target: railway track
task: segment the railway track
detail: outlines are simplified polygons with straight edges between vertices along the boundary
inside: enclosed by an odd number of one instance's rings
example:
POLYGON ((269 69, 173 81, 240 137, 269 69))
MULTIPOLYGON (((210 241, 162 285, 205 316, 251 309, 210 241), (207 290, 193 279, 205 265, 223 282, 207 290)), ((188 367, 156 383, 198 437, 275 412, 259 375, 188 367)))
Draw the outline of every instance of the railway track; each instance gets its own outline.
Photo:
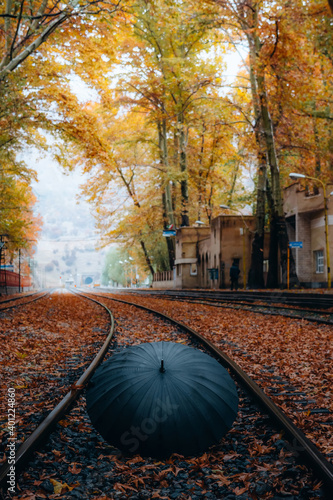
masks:
POLYGON ((26 305, 36 301, 43 297, 44 297, 51 293, 50 289, 45 291, 38 291, 4 299, 4 298, 0 299, 0 312, 7 310, 12 309, 20 305, 26 305))
MULTIPOLYGON (((283 316, 298 319, 303 319, 324 324, 333 325, 333 294, 322 295, 310 293, 299 293, 275 291, 271 292, 253 292, 241 291, 237 292, 213 291, 198 291, 192 290, 188 291, 180 290, 146 290, 128 289, 127 292, 144 296, 161 297, 169 299, 168 300, 207 304, 222 308, 230 308, 238 310, 245 310, 262 314, 277 316, 283 316)), ((108 293, 108 290, 100 290, 108 293)))
MULTIPOLYGON (((17 488, 46 495, 57 490, 65 498, 101 498, 101 492, 108 498, 161 498, 165 494, 177 495, 170 498, 189 498, 190 493, 195 496, 205 491, 209 498, 223 498, 221 491, 232 496, 233 488, 239 498, 248 493, 256 497, 269 494, 272 489, 277 493, 280 488, 274 484, 284 480, 284 488, 296 489, 295 481, 301 485, 302 495, 312 490, 313 498, 324 498, 325 493, 321 489, 308 470, 300 466, 299 457, 310 465, 319 481, 323 481, 328 491, 333 485, 332 467, 317 449, 267 397, 255 383, 223 352, 192 329, 158 313, 161 319, 155 320, 156 314, 146 311, 138 313, 138 304, 129 306, 116 297, 99 297, 95 294, 89 298, 115 310, 117 322, 116 335, 111 344, 112 352, 129 344, 163 339, 184 342, 207 349, 233 372, 238 381, 241 401, 239 417, 230 437, 226 436, 223 442, 203 457, 196 457, 189 461, 181 457, 174 457, 173 462, 156 464, 150 459, 119 457, 118 451, 102 442, 91 427, 82 401, 75 405, 73 418, 79 419, 79 425, 72 420, 73 411, 68 417, 63 416, 79 397, 98 361, 94 361, 88 375, 82 375, 72 387, 63 400, 39 426, 35 434, 25 440, 17 455, 18 468, 25 467, 32 453, 53 429, 56 420, 62 419, 49 440, 45 450, 34 456, 31 467, 26 470, 17 488), (263 413, 259 414, 257 405, 251 399, 254 395, 278 421, 278 433, 272 426, 269 418, 263 413), (250 482, 251 474, 255 471, 261 476, 262 481, 250 482), (142 323, 149 335, 147 340, 138 325, 142 323), (290 437, 290 441, 285 441, 281 434, 282 427, 290 437), (91 458, 91 462, 82 460, 82 456, 91 458), (91 477, 98 478, 96 486, 91 477), (300 456, 295 458, 291 455, 295 452, 300 456), (183 475, 177 480, 180 469, 183 475), (147 496, 139 496, 140 490, 147 496), (146 470, 152 472, 147 477, 146 470), (186 334, 191 333, 191 340, 186 334), (83 469, 86 473, 81 477, 83 469), (244 468, 244 453, 246 458, 244 468), (85 485, 82 491, 82 481, 85 485)), ((8 473, 8 469, 2 468, 0 474, 2 485, 8 473)))
POLYGON ((158 296, 163 295, 171 297, 176 297, 179 299, 184 297, 189 298, 204 298, 208 300, 236 302, 243 302, 252 303, 261 301, 272 304, 286 304, 290 306, 298 306, 310 308, 318 308, 322 309, 333 308, 333 294, 328 293, 322 294, 307 292, 292 292, 280 290, 258 291, 248 291, 240 290, 236 291, 222 290, 172 290, 136 289, 126 289, 126 291, 134 291, 141 294, 157 295, 158 296))

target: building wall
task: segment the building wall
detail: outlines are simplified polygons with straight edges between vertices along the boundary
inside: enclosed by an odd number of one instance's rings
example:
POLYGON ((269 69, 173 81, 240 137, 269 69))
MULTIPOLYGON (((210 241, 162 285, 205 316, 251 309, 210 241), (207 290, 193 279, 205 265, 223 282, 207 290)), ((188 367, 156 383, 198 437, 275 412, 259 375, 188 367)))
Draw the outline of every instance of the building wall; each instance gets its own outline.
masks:
MULTIPOLYGON (((302 241, 303 248, 293 252, 295 257, 296 265, 296 269, 300 282, 306 286, 314 287, 327 285, 327 259, 325 229, 325 218, 323 188, 320 185, 314 194, 303 188, 300 183, 294 183, 284 190, 284 210, 286 215, 290 220, 294 215, 295 219, 295 241, 302 241), (315 252, 322 249, 324 257, 324 269, 322 273, 316 273, 315 258, 315 252)), ((333 201, 329 195, 333 189, 333 185, 326 185, 326 192, 328 196, 327 210, 329 250, 330 257, 333 256, 333 201)))
POLYGON ((198 250, 199 255, 198 260, 198 286, 201 288, 230 288, 230 283, 229 272, 234 259, 239 259, 240 275, 239 283, 242 287, 244 282, 244 271, 246 284, 251 260, 251 255, 253 232, 255 228, 255 218, 252 216, 228 215, 221 215, 213 220, 211 224, 211 230, 208 237, 199 241, 198 250))
POLYGON ((210 232, 210 227, 206 226, 193 226, 189 227, 183 227, 178 229, 176 235, 175 268, 176 266, 175 288, 195 288, 199 287, 198 270, 198 249, 200 242, 209 238, 210 232))
MULTIPOLYGON (((327 282, 327 264, 326 245, 326 241, 323 235, 325 235, 325 223, 324 214, 320 217, 316 217, 311 220, 311 238, 309 239, 312 252, 311 257, 311 276, 310 280, 315 284, 327 282), (324 257, 324 268, 322 273, 316 273, 315 252, 322 249, 324 257)), ((333 250, 331 231, 332 233, 332 223, 329 226, 330 256, 333 250)), ((328 220, 330 222, 331 217, 329 217, 328 220)))
POLYGON ((307 283, 311 281, 312 277, 312 261, 311 240, 310 236, 311 232, 311 216, 307 213, 298 213, 296 216, 296 229, 295 233, 296 241, 302 241, 303 245, 303 248, 296 249, 293 251, 296 264, 296 271, 298 278, 301 283, 307 283))
POLYGON ((211 236, 209 233, 209 238, 203 239, 205 240, 200 241, 199 247, 198 268, 198 286, 201 288, 211 288, 211 282, 208 269, 212 268, 210 264, 211 258, 211 236))
POLYGON ((225 216, 221 217, 221 239, 220 243, 221 255, 221 266, 224 266, 224 283, 220 283, 221 287, 229 288, 230 284, 230 279, 229 275, 231 265, 236 258, 238 261, 240 271, 239 280, 240 287, 244 285, 244 277, 247 284, 251 258, 253 232, 255 228, 255 220, 253 216, 244 216, 242 217, 234 215, 236 216, 225 216))

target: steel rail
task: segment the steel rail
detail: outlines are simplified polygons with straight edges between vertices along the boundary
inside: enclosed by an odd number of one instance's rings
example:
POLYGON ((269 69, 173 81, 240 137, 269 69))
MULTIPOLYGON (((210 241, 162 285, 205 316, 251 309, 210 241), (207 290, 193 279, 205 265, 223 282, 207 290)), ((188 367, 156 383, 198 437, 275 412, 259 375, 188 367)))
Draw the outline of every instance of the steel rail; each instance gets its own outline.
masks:
POLYGON ((219 358, 223 365, 231 370, 243 387, 245 387, 258 402, 263 409, 268 413, 279 427, 283 429, 287 436, 292 439, 292 444, 297 450, 304 462, 311 466, 316 472, 329 492, 333 492, 333 467, 323 454, 321 453, 312 441, 308 439, 302 431, 294 425, 290 418, 285 415, 279 408, 247 374, 230 357, 201 334, 185 324, 159 311, 134 303, 120 299, 97 295, 107 300, 112 300, 140 308, 157 315, 180 327, 197 339, 219 358))
MULTIPOLYGON (((287 310, 302 311, 314 313, 330 315, 331 313, 333 316, 333 312, 328 312, 324 309, 314 309, 310 308, 304 309, 301 308, 301 301, 299 306, 291 305, 280 305, 279 302, 272 301, 269 303, 263 299, 253 300, 248 300, 244 299, 235 301, 238 305, 245 305, 249 307, 255 306, 256 307, 270 308, 287 310), (266 303, 262 304, 257 303, 261 301, 266 303)), ((182 297, 165 294, 163 296, 168 298, 172 300, 186 300, 186 298, 191 299, 191 301, 202 300, 206 301, 209 303, 220 302, 224 302, 231 303, 232 299, 227 298, 223 297, 221 298, 218 296, 217 298, 207 297, 203 294, 189 297, 187 294, 183 294, 182 297)), ((137 293, 140 295, 140 292, 137 293)), ((333 309, 333 302, 332 307, 333 309)))
MULTIPOLYGON (((296 312, 304 312, 311 314, 333 315, 333 312, 325 312, 325 310, 300 309, 293 309, 292 307, 280 306, 273 303, 269 305, 265 304, 254 304, 252 300, 247 302, 235 301, 236 305, 232 305, 232 300, 228 299, 214 298, 202 296, 189 296, 185 293, 180 296, 166 293, 160 294, 160 295, 168 300, 176 300, 191 303, 195 303, 228 309, 249 311, 254 313, 273 316, 279 316, 296 319, 306 320, 310 322, 315 322, 328 325, 333 325, 333 320, 324 319, 311 316, 299 315, 296 312), (277 309, 286 311, 285 314, 273 311, 268 311, 256 310, 256 308, 277 309), (293 314, 288 314, 288 311, 293 311, 293 314), (227 302, 227 304, 223 304, 223 302, 227 302)), ((140 291, 131 292, 143 296, 149 294, 146 292, 141 294, 140 291)), ((105 293, 110 293, 110 291, 106 291, 105 293)))
MULTIPOLYGON (((41 292, 43 294, 28 301, 16 304, 11 305, 13 306, 8 306, 1 308, 1 304, 15 301, 24 299, 27 296, 17 297, 13 299, 9 299, 5 301, 0 302, 0 313, 3 311, 7 311, 14 308, 30 304, 39 300, 52 292, 52 289, 51 291, 41 292)), ((36 293, 29 295, 28 298, 35 295, 39 293, 39 292, 36 292, 36 293)))
POLYGON ((0 300, 0 305, 6 303, 17 300, 25 298, 29 298, 30 297, 38 294, 42 292, 40 291, 34 291, 36 292, 28 293, 25 295, 21 295, 23 296, 9 298, 2 300, 0 300))
MULTIPOLYGON (((111 324, 109 333, 103 345, 94 359, 89 366, 81 376, 76 383, 71 386, 70 390, 58 404, 47 416, 41 423, 23 443, 16 452, 15 461, 15 472, 18 474, 29 461, 34 451, 43 443, 53 430, 56 424, 71 408, 80 395, 92 376, 94 372, 105 356, 114 333, 114 318, 110 310, 105 305, 90 297, 85 296, 76 292, 72 292, 79 296, 90 300, 103 307, 109 313, 111 320, 111 324)), ((5 486, 6 478, 10 470, 10 466, 7 461, 0 469, 0 488, 5 486)))
POLYGON ((309 316, 288 313, 287 311, 300 312, 305 312, 313 314, 333 315, 333 313, 328 313, 324 311, 303 309, 292 309, 292 307, 287 307, 272 305, 253 304, 247 303, 237 302, 237 305, 223 304, 220 302, 216 303, 213 299, 198 298, 190 299, 186 299, 186 297, 178 298, 163 295, 169 300, 172 300, 205 305, 209 305, 213 307, 228 309, 239 310, 251 312, 264 315, 287 317, 287 318, 305 320, 311 322, 315 322, 327 325, 333 325, 333 321, 326 319, 309 316), (259 308, 283 309, 286 313, 271 311, 272 310, 266 311, 259 310, 259 308))
POLYGON ((286 303, 294 306, 307 304, 309 308, 315 307, 318 303, 322 305, 323 308, 328 308, 333 307, 333 294, 324 295, 309 293, 299 293, 275 291, 260 292, 244 291, 240 290, 236 292, 230 291, 214 290, 176 290, 172 289, 168 290, 150 290, 126 289, 126 292, 143 294, 160 295, 166 295, 175 297, 179 296, 198 297, 198 296, 213 300, 224 300, 237 302, 242 300, 249 302, 259 301, 260 300, 267 303, 275 303, 277 304, 286 303))

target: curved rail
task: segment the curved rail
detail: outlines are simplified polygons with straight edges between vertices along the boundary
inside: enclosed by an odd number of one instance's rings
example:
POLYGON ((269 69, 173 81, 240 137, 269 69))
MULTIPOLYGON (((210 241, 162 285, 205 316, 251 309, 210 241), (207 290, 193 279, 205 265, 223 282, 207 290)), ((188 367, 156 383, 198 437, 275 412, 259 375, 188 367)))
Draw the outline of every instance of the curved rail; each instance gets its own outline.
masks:
MULTIPOLYGON (((94 359, 89 366, 81 376, 76 383, 71 386, 70 390, 66 395, 41 423, 23 443, 16 452, 15 461, 15 466, 16 472, 19 472, 29 461, 33 453, 37 448, 50 434, 56 424, 72 406, 78 398, 89 381, 96 369, 102 361, 108 349, 114 333, 114 319, 110 310, 103 304, 94 299, 75 292, 75 294, 92 301, 103 307, 109 313, 111 320, 111 325, 109 333, 103 345, 94 359)), ((0 469, 0 487, 4 487, 7 476, 10 470, 10 466, 7 461, 0 469)))
POLYGON ((262 390, 230 357, 202 335, 183 323, 159 311, 149 308, 145 306, 112 297, 108 297, 97 295, 108 300, 112 300, 137 307, 157 315, 175 324, 190 334, 201 342, 207 349, 218 357, 222 364, 231 370, 244 388, 257 400, 260 405, 284 431, 289 438, 292 439, 293 445, 297 446, 297 451, 305 462, 311 466, 322 480, 326 488, 331 492, 333 491, 333 467, 317 448, 312 441, 308 439, 302 431, 296 427, 293 423, 262 390))

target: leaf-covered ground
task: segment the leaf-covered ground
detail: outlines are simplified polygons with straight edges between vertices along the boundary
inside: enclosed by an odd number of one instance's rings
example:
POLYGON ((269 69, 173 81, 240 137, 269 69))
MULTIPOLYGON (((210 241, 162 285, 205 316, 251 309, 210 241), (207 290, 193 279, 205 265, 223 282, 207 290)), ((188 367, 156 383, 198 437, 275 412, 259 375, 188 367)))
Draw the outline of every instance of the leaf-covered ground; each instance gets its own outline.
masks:
POLYGON ((0 437, 6 434, 8 388, 14 388, 16 397, 16 430, 18 434, 18 443, 21 439, 21 429, 34 428, 36 424, 46 412, 50 411, 58 400, 65 395, 69 388, 71 372, 75 369, 77 377, 93 359, 105 338, 109 323, 108 315, 101 307, 88 300, 83 300, 66 293, 54 293, 28 306, 21 306, 7 312, 0 312, 1 373, 0 402, 1 428, 0 437))
MULTIPOLYGON (((233 427, 218 444, 200 456, 187 458, 176 454, 166 460, 156 460, 139 456, 126 457, 102 439, 92 426, 86 412, 85 401, 82 397, 70 414, 60 422, 45 448, 36 454, 31 466, 20 478, 14 499, 35 500, 42 498, 124 499, 129 498, 133 500, 154 498, 191 500, 202 499, 250 499, 267 498, 296 500, 324 498, 320 485, 306 468, 300 465, 292 452, 292 448, 270 424, 269 419, 260 412, 239 388, 240 404, 238 415, 233 427)), ((6 344, 5 359, 1 373, 9 382, 16 381, 18 420, 17 425, 21 432, 31 427, 30 418, 52 409, 56 398, 66 391, 65 369, 71 366, 70 384, 78 379, 89 357, 95 354, 108 332, 108 320, 104 312, 96 305, 65 293, 53 295, 42 304, 37 302, 35 306, 1 315, 1 341, 6 344)), ((116 319, 116 334, 108 355, 129 345, 158 340, 188 343, 188 337, 175 327, 136 308, 104 300, 113 311, 116 319)), ((171 315, 175 314, 179 320, 190 321, 192 326, 215 339, 236 343, 237 338, 222 335, 218 327, 224 315, 213 318, 216 308, 196 307, 164 301, 158 305, 171 315)), ((234 318, 225 316, 223 330, 228 326, 230 334, 237 331, 238 324, 232 325, 232 321, 239 321, 239 313, 234 313, 234 318)), ((149 300, 145 303, 157 308, 157 301, 149 300)), ((2 436, 6 437, 6 429, 2 428, 2 436)), ((245 329, 240 337, 245 341, 245 329)), ((247 347, 241 343, 241 350, 247 347)))

